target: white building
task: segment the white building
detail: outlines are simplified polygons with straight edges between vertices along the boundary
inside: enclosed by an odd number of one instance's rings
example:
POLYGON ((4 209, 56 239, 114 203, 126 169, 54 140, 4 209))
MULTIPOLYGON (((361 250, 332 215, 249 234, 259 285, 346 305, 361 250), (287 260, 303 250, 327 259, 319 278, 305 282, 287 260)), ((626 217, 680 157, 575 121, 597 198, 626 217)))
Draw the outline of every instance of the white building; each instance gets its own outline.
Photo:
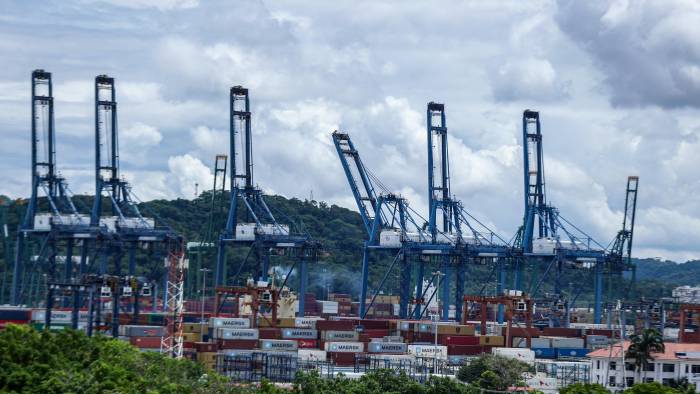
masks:
POLYGON ((686 303, 700 303, 700 286, 692 286, 685 285, 676 288, 672 290, 672 296, 677 302, 686 303))
MULTIPOLYGON (((620 391, 636 383, 647 382, 656 382, 667 385, 673 380, 685 378, 691 383, 696 385, 698 393, 700 390, 700 344, 684 343, 665 343, 665 353, 652 353, 649 368, 645 371, 638 373, 632 360, 626 360, 623 366, 622 357, 622 348, 619 343, 611 348, 600 349, 588 354, 591 361, 591 383, 601 384, 614 391, 620 391)), ((624 352, 628 347, 630 342, 624 342, 624 352)))

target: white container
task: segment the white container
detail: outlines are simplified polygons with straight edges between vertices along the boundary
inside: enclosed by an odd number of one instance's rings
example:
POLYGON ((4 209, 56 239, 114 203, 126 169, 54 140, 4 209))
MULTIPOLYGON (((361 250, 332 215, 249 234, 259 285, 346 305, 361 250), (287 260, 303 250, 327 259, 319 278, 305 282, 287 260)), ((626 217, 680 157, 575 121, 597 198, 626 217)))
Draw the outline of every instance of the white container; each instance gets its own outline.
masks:
POLYGON ((316 327, 316 322, 322 318, 318 317, 297 317, 299 318, 295 318, 295 328, 306 328, 315 329, 316 327))
POLYGON ((555 337, 551 337, 551 344, 552 348, 584 348, 584 338, 577 338, 555 337))
POLYGON ((297 328, 285 328, 281 330, 281 335, 283 339, 318 339, 318 334, 317 330, 313 329, 297 328))
POLYGON ((368 352, 373 353, 394 353, 401 354, 407 352, 407 344, 403 343, 391 342, 370 342, 368 345, 368 352))
POLYGON ((534 348, 550 348, 552 347, 551 342, 551 338, 547 337, 541 337, 537 338, 532 338, 531 341, 531 347, 534 348))
POLYGON ((135 229, 155 229, 155 219, 151 218, 127 217, 118 219, 117 224, 120 228, 135 229))
POLYGON ((327 330, 329 331, 323 331, 322 334, 324 341, 331 341, 338 342, 340 341, 355 342, 359 340, 359 335, 357 331, 333 331, 327 330))
POLYGON ((498 355, 505 357, 512 358, 525 362, 529 364, 533 364, 535 359, 535 352, 529 349, 509 348, 495 347, 491 349, 493 354, 498 355))
POLYGON ((218 328, 213 330, 213 336, 215 339, 236 340, 257 340, 259 337, 259 333, 257 329, 243 328, 238 329, 236 328, 218 328))
POLYGON ((400 363, 415 362, 416 359, 414 355, 408 354, 385 354, 378 353, 370 355, 373 360, 383 360, 389 363, 400 363))
POLYGON ((324 314, 338 314, 338 302, 332 301, 318 301, 321 305, 321 313, 324 314))
POLYGON ((260 342, 260 349, 263 350, 286 351, 293 351, 297 350, 298 346, 298 342, 293 340, 283 340, 262 339, 260 342))
POLYGON ((297 357, 298 357, 300 361, 325 361, 327 357, 326 350, 310 349, 299 349, 297 353, 297 357))
POLYGON ((109 217, 104 217, 100 218, 99 222, 100 226, 103 226, 107 228, 108 232, 112 233, 116 232, 116 230, 117 222, 119 218, 116 216, 113 216, 109 217))
POLYGON ((402 245, 401 240, 401 232, 396 229, 390 229, 386 230, 382 230, 380 233, 380 237, 379 240, 380 246, 389 247, 399 247, 402 245))
POLYGON ((209 319, 209 328, 250 328, 250 318, 229 318, 217 317, 213 317, 209 319))
POLYGON ((557 247, 557 243, 555 239, 549 238, 538 238, 532 240, 532 253, 540 255, 553 255, 556 247, 557 247))
POLYGON ((360 342, 325 342, 325 350, 328 352, 351 353, 360 353, 364 351, 364 343, 360 342))
POLYGON ((51 226, 52 220, 51 222, 52 214, 37 214, 34 218, 34 224, 33 229, 36 231, 51 231, 51 226))
POLYGON ((255 235, 256 223, 241 223, 236 225, 235 236, 235 240, 240 241, 251 241, 255 240, 255 235))
POLYGON ((408 345, 408 353, 418 357, 436 358, 440 359, 447 360, 447 346, 437 345, 408 345))

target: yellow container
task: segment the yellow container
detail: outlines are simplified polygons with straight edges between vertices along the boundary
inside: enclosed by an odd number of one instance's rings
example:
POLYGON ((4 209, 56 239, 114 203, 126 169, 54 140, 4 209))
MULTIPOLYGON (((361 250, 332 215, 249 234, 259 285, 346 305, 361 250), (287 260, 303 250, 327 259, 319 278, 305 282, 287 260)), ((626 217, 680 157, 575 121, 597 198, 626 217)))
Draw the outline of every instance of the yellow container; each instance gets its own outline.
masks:
POLYGON ((499 346, 504 346, 505 344, 505 340, 503 336, 480 336, 480 345, 499 346))
POLYGON ((470 336, 475 334, 475 327, 466 325, 438 325, 437 328, 438 334, 449 335, 468 335, 470 336))
POLYGON ((216 364, 217 354, 216 352, 200 352, 202 353, 197 353, 197 359, 200 363, 201 362, 205 364, 210 363, 216 364))
POLYGON ((201 342, 202 338, 200 333, 198 332, 183 332, 183 341, 186 342, 201 342))
MULTIPOLYGON (((200 323, 183 323, 183 332, 186 333, 200 333, 200 330, 202 330, 202 324, 200 323)), ((206 333, 208 328, 208 324, 204 324, 204 332, 206 333)))

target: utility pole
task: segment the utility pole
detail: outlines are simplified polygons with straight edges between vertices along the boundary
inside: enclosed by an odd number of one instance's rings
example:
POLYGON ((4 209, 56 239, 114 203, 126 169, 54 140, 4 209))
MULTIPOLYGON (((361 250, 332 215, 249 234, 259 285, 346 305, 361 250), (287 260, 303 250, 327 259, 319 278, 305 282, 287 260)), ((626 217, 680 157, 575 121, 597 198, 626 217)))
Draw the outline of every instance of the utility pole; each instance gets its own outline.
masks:
POLYGON ((439 314, 440 310, 439 303, 439 298, 437 298, 439 295, 441 277, 446 275, 439 270, 431 273, 435 279, 436 283, 436 288, 435 292, 436 296, 437 311, 433 314, 434 334, 434 357, 433 374, 437 374, 437 360, 438 332, 437 323, 439 319, 440 315, 439 314))
POLYGON ((204 324, 203 326, 204 320, 205 301, 206 291, 206 283, 207 273, 211 271, 211 269, 204 268, 200 268, 200 272, 202 272, 202 284, 201 311, 200 330, 200 334, 203 338, 204 328, 204 324))

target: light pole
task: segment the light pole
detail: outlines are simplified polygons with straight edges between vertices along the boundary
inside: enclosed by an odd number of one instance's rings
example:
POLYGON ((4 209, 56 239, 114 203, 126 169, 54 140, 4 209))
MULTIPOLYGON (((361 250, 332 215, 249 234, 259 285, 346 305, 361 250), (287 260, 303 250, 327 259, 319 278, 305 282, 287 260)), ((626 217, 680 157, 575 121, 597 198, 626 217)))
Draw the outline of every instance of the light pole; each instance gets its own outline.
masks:
POLYGON ((207 272, 210 272, 211 270, 206 268, 202 268, 198 271, 202 272, 202 281, 203 279, 202 287, 201 308, 200 331, 200 337, 201 335, 200 341, 204 340, 203 339, 204 327, 204 314, 205 304, 206 286, 206 282, 207 272))
POLYGON ((439 303, 439 298, 436 297, 440 295, 439 294, 441 278, 444 274, 440 270, 431 273, 435 279, 436 283, 436 288, 435 292, 436 298, 437 310, 433 315, 434 327, 434 359, 433 374, 437 374, 437 370, 438 334, 438 329, 437 329, 439 317, 440 308, 439 303))

